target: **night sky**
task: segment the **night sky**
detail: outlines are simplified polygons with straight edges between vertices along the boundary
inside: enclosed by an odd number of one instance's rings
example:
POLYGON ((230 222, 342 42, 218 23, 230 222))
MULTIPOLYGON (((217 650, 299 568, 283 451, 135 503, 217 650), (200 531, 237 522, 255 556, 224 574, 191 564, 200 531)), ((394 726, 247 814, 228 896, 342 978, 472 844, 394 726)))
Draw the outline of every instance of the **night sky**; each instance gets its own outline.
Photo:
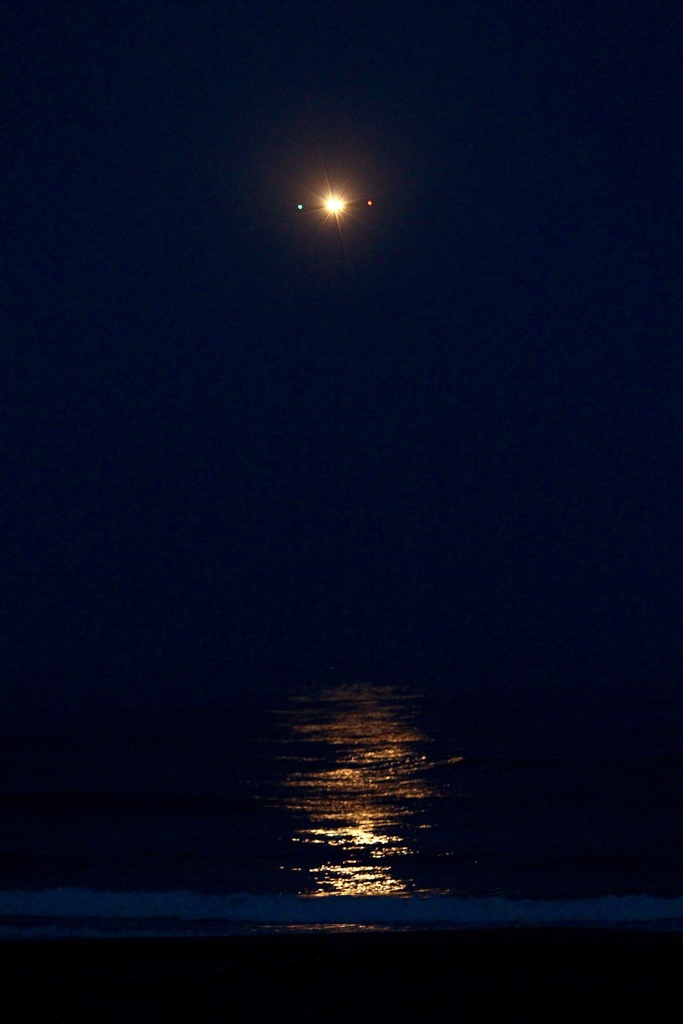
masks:
POLYGON ((2 28, 5 148, 2 293, 2 648, 12 699, 37 707, 81 696, 105 700, 128 680, 219 678, 228 686, 244 672, 317 671, 333 665, 358 674, 410 670, 446 680, 453 665, 597 662, 674 666, 681 655, 681 329, 683 325, 683 20, 679 4, 614 2, 280 3, 143 2, 25 3, 6 4, 2 28), (296 209, 327 181, 357 198, 374 200, 337 219, 296 209))

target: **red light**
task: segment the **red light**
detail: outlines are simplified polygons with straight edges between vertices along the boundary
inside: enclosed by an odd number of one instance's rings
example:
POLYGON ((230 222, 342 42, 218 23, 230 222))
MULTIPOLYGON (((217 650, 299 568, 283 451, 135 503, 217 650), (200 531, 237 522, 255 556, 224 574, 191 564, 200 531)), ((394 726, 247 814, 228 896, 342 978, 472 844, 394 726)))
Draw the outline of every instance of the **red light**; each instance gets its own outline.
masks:
POLYGON ((372 206, 373 205, 373 201, 372 200, 368 200, 367 203, 368 206, 372 206))

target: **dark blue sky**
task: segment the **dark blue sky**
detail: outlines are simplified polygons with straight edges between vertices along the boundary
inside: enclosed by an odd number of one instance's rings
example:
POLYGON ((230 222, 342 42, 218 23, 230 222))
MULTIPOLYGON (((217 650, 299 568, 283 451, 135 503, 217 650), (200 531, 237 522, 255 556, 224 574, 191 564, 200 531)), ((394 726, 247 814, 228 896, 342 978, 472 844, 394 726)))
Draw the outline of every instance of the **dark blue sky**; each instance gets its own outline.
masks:
POLYGON ((681 618, 681 230, 683 226, 681 14, 674 3, 370 3, 364 4, 152 3, 14 3, 3 15, 6 141, 2 346, 3 642, 6 663, 17 680, 153 666, 162 672, 220 665, 446 665, 479 658, 656 657, 676 654, 681 618), (295 209, 325 175, 375 203, 337 226, 295 209))

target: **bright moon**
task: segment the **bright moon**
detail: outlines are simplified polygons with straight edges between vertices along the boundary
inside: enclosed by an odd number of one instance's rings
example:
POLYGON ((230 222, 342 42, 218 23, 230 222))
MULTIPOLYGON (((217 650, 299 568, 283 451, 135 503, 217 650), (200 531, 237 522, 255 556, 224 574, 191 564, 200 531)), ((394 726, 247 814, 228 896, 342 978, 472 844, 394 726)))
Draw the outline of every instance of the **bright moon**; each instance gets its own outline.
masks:
POLYGON ((330 196, 327 200, 325 205, 327 210, 332 213, 337 213, 341 212, 344 208, 344 203, 340 198, 330 196))

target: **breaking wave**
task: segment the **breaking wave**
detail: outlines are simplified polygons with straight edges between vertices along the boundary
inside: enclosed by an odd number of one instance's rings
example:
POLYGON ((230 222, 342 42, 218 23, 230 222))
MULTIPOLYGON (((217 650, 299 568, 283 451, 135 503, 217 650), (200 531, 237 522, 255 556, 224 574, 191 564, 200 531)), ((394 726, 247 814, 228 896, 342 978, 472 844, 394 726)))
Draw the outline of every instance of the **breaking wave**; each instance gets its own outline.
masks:
POLYGON ((604 896, 563 900, 510 899, 498 897, 409 896, 337 896, 315 897, 274 894, 257 895, 246 893, 218 896, 185 891, 154 892, 140 891, 116 892, 74 888, 39 890, 17 890, 0 892, 0 938, 137 935, 232 935, 266 931, 361 930, 435 930, 528 927, 636 928, 661 931, 683 931, 683 897, 665 898, 646 895, 604 896))

